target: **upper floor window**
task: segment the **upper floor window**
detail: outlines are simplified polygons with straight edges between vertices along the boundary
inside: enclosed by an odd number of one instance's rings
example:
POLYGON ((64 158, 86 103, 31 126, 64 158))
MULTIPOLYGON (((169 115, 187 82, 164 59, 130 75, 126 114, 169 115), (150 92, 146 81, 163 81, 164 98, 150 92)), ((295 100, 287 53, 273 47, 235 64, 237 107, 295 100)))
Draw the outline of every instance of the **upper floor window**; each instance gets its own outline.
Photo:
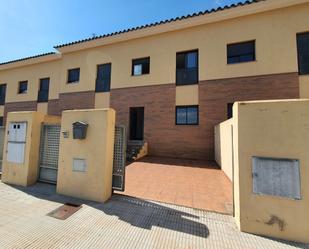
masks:
POLYGON ((38 95, 38 102, 48 102, 49 88, 50 79, 48 78, 42 78, 44 79, 40 79, 40 83, 38 95))
POLYGON ((132 62, 132 74, 133 76, 137 76, 145 74, 149 74, 150 72, 150 57, 146 57, 148 58, 133 59, 132 62))
POLYGON ((0 127, 4 126, 4 120, 2 115, 0 118, 0 127))
POLYGON ((297 42, 298 56, 298 60, 299 74, 302 75, 309 74, 309 32, 305 33, 299 34, 297 36, 297 42))
POLYGON ((80 74, 80 68, 76 68, 74 69, 69 69, 68 72, 68 76, 67 83, 75 83, 79 82, 80 74))
POLYGON ((19 83, 18 94, 23 94, 27 93, 27 91, 28 81, 20 81, 19 83))
POLYGON ((199 121, 199 115, 198 106, 176 106, 176 125, 198 125, 199 121))
POLYGON ((255 52, 255 41, 249 41, 247 42, 238 43, 232 44, 228 44, 227 47, 227 64, 233 64, 237 63, 246 62, 255 61, 256 57, 255 52))
POLYGON ((97 70, 96 87, 96 92, 108 92, 110 91, 111 77, 111 63, 107 63, 109 64, 102 64, 97 66, 97 70))
POLYGON ((180 85, 197 84, 198 82, 198 51, 196 50, 194 51, 184 52, 180 52, 176 54, 176 85, 180 85))
POLYGON ((4 105, 5 103, 6 89, 6 84, 1 84, 0 87, 0 105, 4 105))

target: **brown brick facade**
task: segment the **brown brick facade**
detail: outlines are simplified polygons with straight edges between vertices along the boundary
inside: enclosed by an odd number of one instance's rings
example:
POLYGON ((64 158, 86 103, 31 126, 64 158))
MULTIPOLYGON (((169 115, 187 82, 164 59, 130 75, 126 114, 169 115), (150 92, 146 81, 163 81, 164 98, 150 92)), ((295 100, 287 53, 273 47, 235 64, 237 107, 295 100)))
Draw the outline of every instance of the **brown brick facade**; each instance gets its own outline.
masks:
POLYGON ((145 107, 144 139, 149 143, 149 153, 152 155, 176 157, 214 159, 214 126, 219 123, 227 119, 227 103, 232 103, 238 100, 257 100, 274 99, 299 98, 299 82, 297 73, 283 74, 215 80, 200 82, 199 87, 199 126, 179 126, 175 125, 175 85, 171 84, 156 86, 124 88, 111 90, 111 107, 116 110, 117 119, 117 123, 129 126, 129 107, 145 107))
MULTIPOLYGON (((236 101, 253 100, 278 99, 299 98, 299 79, 297 73, 282 74, 203 81, 199 83, 199 125, 195 126, 179 126, 175 125, 175 84, 167 84, 155 86, 136 87, 117 89, 111 89, 110 106, 116 110, 117 124, 125 124, 129 129, 129 111, 130 107, 144 107, 145 114, 144 121, 144 139, 149 143, 149 152, 151 155, 175 157, 192 158, 214 159, 214 126, 227 119, 227 103, 232 103, 236 101)), ((58 100, 50 100, 48 103, 48 114, 53 115, 61 115, 62 110, 77 109, 89 109, 95 107, 95 91, 89 91, 87 92, 65 93, 60 94, 58 100)), ((4 121, 8 112, 17 111, 33 111, 37 110, 37 102, 33 101, 24 102, 6 103, 4 110, 4 121)))
POLYGON ((199 86, 199 106, 200 123, 203 127, 203 139, 204 141, 201 146, 209 159, 214 159, 214 126, 227 119, 227 103, 232 103, 236 101, 263 100, 299 98, 299 78, 297 73, 289 73, 287 74, 267 75, 261 76, 236 78, 217 80, 213 80, 201 82, 199 86))
POLYGON ((93 91, 88 91, 86 92, 64 93, 59 94, 59 99, 53 100, 49 100, 48 103, 48 114, 51 115, 61 115, 61 112, 65 110, 78 109, 91 109, 95 107, 95 92, 93 91))
POLYGON ((22 102, 15 102, 5 103, 4 110, 4 123, 5 125, 7 114, 8 112, 25 111, 36 111, 37 109, 37 102, 35 101, 24 101, 22 102))

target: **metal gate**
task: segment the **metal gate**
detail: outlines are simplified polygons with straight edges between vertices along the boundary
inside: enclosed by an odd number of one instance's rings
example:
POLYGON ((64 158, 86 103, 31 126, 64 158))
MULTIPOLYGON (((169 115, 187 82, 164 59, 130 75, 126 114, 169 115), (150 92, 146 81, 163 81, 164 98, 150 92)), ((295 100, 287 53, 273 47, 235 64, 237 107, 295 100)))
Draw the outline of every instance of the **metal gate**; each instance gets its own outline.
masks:
POLYGON ((53 125, 45 124, 42 127, 40 146, 40 150, 39 171, 39 181, 54 183, 58 182, 57 181, 58 160, 59 150, 60 134, 61 126, 52 124, 53 125))
POLYGON ((115 131, 114 153, 113 168, 113 177, 112 186, 114 190, 123 191, 124 191, 125 185, 125 177, 126 155, 126 130, 125 126, 124 126, 118 125, 120 126, 116 126, 115 131))

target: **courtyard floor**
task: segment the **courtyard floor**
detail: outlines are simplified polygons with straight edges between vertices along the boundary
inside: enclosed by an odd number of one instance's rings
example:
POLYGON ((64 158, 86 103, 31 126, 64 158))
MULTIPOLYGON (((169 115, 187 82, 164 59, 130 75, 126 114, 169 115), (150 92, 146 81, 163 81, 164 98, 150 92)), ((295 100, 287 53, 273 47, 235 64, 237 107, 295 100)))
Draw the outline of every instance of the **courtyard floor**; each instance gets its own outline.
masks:
POLYGON ((239 232, 235 224, 232 216, 215 213, 173 205, 147 201, 140 199, 118 195, 114 195, 109 201, 104 204, 79 200, 55 194, 55 186, 41 183, 26 188, 7 185, 0 182, 0 233, 0 249, 15 248, 94 248, 119 249, 158 248, 203 249, 207 248, 214 249, 236 248, 245 249, 263 248, 272 249, 297 248, 309 248, 309 246, 281 241, 239 232), (46 215, 66 202, 81 203, 82 208, 65 220, 59 220, 46 215))
POLYGON ((227 214, 232 214, 233 209, 232 204, 232 183, 214 161, 204 161, 166 158, 149 157, 145 157, 138 161, 131 163, 126 167, 125 186, 125 191, 116 193, 139 198, 167 203, 222 213, 227 214))

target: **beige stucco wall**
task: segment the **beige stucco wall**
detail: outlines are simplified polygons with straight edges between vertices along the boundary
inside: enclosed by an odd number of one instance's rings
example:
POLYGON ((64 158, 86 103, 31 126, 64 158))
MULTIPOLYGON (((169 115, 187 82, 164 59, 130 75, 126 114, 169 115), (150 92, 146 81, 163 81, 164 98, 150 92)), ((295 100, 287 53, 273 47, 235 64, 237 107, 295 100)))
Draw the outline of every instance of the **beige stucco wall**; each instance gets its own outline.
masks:
POLYGON ((270 101, 248 102, 239 102, 234 105, 233 111, 235 122, 233 125, 234 147, 234 186, 235 216, 236 220, 242 231, 280 238, 309 243, 309 223, 307 222, 309 206, 309 156, 308 152, 309 142, 309 134, 308 130, 309 116, 309 100, 292 100, 290 101, 270 101), (300 163, 301 181, 301 190, 302 200, 295 200, 271 196, 253 194, 252 185, 252 166, 251 164, 252 156, 298 159, 300 163), (281 231, 278 224, 268 225, 272 215, 276 216, 284 222, 284 227, 281 231))
POLYGON ((226 121, 219 124, 219 125, 215 126, 215 159, 216 161, 220 166, 223 171, 228 177, 232 182, 233 178, 233 156, 232 141, 233 143, 232 135, 232 131, 233 119, 230 119, 226 121))
POLYGON ((182 105, 198 105, 199 101, 198 96, 198 85, 188 85, 186 86, 176 86, 176 104, 177 106, 182 105))
MULTIPOLYGON (((5 70, 0 70, 0 83, 7 83, 7 102, 31 100, 36 100, 40 77, 51 77, 50 99, 58 98, 58 93, 95 90, 97 64, 112 62, 111 88, 117 88, 175 83, 176 52, 195 49, 199 49, 199 80, 206 80, 246 76, 294 72, 298 72, 296 41, 296 33, 309 31, 309 24, 307 16, 309 11, 309 2, 290 7, 237 18, 200 25, 176 31, 167 32, 136 39, 86 49, 75 52, 63 53, 62 56, 52 61, 5 70), (226 44, 240 41, 256 40, 256 62, 227 65, 226 60, 226 44), (150 75, 131 76, 131 67, 132 59, 150 56, 150 75), (80 82, 76 84, 67 84, 67 69, 80 67, 80 82), (20 80, 29 80, 29 90, 27 94, 17 94, 17 87, 20 80)), ((238 7, 235 11, 241 11, 244 7, 238 7)), ((146 29, 139 32, 147 32, 146 29)))
POLYGON ((95 93, 95 108, 98 109, 105 108, 109 108, 110 106, 110 92, 102 92, 98 93, 95 93))
POLYGON ((36 101, 38 96, 39 87, 39 83, 41 78, 50 78, 49 99, 57 99, 59 94, 60 78, 59 80, 60 72, 60 60, 56 60, 42 63, 31 65, 5 70, 0 70, 0 83, 2 84, 7 83, 6 98, 6 102, 32 101, 36 101), (28 89, 27 93, 23 94, 18 94, 18 90, 19 82, 24 80, 28 80, 28 89))
POLYGON ((114 140, 115 118, 115 111, 111 109, 97 109, 93 110, 85 110, 65 111, 62 113, 61 132, 69 131, 69 137, 65 138, 61 133, 59 152, 58 180, 57 185, 57 192, 62 194, 90 200, 103 202, 110 198, 112 191, 112 178, 113 158, 114 140), (88 123, 87 137, 83 140, 73 139, 73 133, 72 124, 77 121, 83 121, 88 123), (82 159, 86 159, 86 172, 81 172, 73 171, 73 158, 82 159))
POLYGON ((309 98, 309 75, 304 75, 299 77, 300 91, 300 98, 309 98))
MULTIPOLYGON (((26 141, 24 164, 19 164, 11 163, 6 160, 7 156, 6 149, 7 151, 7 134, 5 137, 3 153, 2 176, 1 180, 6 183, 14 184, 18 185, 27 186, 33 184, 37 181, 38 173, 39 148, 40 140, 41 128, 41 124, 44 119, 44 114, 37 112, 12 112, 8 113, 7 124, 11 122, 27 122, 26 141)), ((8 130, 9 126, 10 125, 6 125, 6 135, 8 130)))

